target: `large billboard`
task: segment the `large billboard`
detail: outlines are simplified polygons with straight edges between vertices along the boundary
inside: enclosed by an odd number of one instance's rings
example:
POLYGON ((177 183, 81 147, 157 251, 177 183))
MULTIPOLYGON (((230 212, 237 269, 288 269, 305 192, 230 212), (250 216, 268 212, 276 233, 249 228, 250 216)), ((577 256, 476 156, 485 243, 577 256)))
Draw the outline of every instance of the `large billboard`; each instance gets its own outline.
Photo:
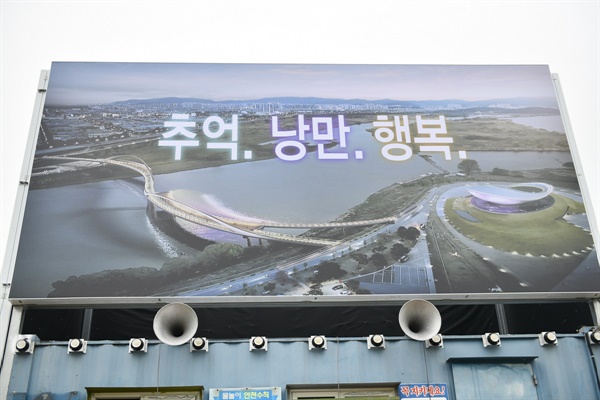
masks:
POLYGON ((279 296, 324 296, 345 301, 361 295, 444 297, 506 293, 516 296, 586 295, 600 290, 600 267, 551 73, 547 66, 194 64, 123 63, 53 63, 33 162, 10 295, 13 299, 182 296, 200 298, 262 296, 275 300, 279 296))

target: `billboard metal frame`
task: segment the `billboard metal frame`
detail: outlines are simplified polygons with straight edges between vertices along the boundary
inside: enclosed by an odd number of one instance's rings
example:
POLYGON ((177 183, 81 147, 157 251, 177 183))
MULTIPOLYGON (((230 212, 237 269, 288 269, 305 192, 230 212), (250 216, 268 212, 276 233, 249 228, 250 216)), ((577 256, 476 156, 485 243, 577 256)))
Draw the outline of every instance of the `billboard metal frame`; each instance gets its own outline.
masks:
MULTIPOLYGON (((36 99, 21 175, 2 272, 1 307, 2 337, 9 321, 11 304, 15 306, 30 306, 55 307, 59 306, 78 307, 129 307, 161 305, 174 302, 183 302, 188 304, 225 307, 245 307, 249 306, 268 307, 310 305, 336 306, 398 305, 417 297, 439 304, 456 304, 479 303, 484 304, 533 302, 594 301, 595 315, 600 307, 597 301, 600 297, 600 292, 522 292, 476 293, 397 294, 354 296, 290 296, 206 296, 180 297, 172 296, 132 297, 109 297, 25 298, 8 298, 14 268, 28 190, 29 178, 36 149, 35 143, 40 128, 48 82, 49 70, 42 70, 40 77, 36 99)), ((582 168, 558 75, 554 73, 551 75, 577 177, 588 216, 594 243, 598 242, 598 232, 597 223, 582 168)))

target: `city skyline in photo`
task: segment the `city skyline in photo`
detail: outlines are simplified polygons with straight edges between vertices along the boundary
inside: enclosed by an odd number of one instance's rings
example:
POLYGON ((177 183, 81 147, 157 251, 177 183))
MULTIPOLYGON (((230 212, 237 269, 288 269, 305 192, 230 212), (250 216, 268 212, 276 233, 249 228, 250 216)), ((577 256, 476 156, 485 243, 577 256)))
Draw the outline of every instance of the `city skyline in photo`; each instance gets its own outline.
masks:
POLYGON ((345 99, 416 101, 439 100, 458 100, 471 101, 510 98, 555 98, 548 65, 503 65, 493 66, 459 65, 440 66, 432 65, 357 65, 331 64, 315 65, 293 64, 233 64, 89 63, 59 62, 52 65, 46 105, 51 106, 66 106, 100 104, 137 99, 147 99, 167 97, 209 99, 215 101, 240 101, 274 97, 311 97, 345 99))

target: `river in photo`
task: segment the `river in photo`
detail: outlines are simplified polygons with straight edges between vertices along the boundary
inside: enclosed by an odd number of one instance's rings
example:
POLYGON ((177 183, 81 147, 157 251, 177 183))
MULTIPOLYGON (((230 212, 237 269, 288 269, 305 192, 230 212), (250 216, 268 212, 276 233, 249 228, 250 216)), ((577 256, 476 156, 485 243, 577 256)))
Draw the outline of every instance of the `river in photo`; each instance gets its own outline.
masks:
MULTIPOLYGON (((140 188, 125 181, 107 181, 101 182, 29 191, 11 297, 47 297, 53 281, 104 270, 146 266, 159 268, 165 261, 177 254, 167 239, 152 226, 146 215, 146 201, 140 188)), ((160 175, 155 177, 157 191, 184 189, 210 195, 226 207, 251 217, 288 222, 323 222, 335 219, 352 207, 361 203, 371 194, 396 182, 407 181, 428 173, 439 173, 441 170, 417 155, 404 162, 392 162, 383 158, 380 145, 366 130, 368 125, 352 126, 347 149, 333 148, 327 152, 346 152, 350 157, 346 160, 318 160, 316 153, 308 153, 302 161, 290 162, 273 159, 160 175), (354 150, 363 150, 364 159, 354 159, 354 150)), ((467 157, 477 160, 482 170, 490 172, 493 168, 518 169, 555 168, 572 159, 567 152, 470 152, 467 157)), ((448 172, 457 173, 458 155, 453 153, 453 161, 445 161, 443 156, 433 155, 434 162, 448 172)))
POLYGON ((519 124, 528 126, 562 133, 565 133, 565 130, 562 118, 559 114, 554 116, 538 116, 518 117, 514 117, 508 118, 513 122, 519 124))

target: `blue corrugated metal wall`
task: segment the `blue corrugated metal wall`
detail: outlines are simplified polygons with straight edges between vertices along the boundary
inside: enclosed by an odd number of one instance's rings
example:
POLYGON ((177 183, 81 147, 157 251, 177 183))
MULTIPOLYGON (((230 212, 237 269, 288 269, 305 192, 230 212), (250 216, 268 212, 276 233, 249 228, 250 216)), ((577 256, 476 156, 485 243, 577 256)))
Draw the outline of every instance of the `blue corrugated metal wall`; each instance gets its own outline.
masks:
POLYGON ((462 336, 444 337, 444 348, 425 348, 424 343, 405 338, 387 338, 385 349, 367 349, 366 339, 344 339, 328 338, 328 350, 308 350, 307 339, 270 339, 267 351, 249 351, 248 341, 211 341, 208 352, 190 352, 187 345, 175 347, 153 342, 149 344, 147 353, 128 353, 128 342, 89 342, 86 354, 68 354, 66 342, 39 343, 32 354, 15 354, 9 389, 9 400, 35 400, 45 398, 49 400, 83 400, 87 398, 86 387, 146 387, 201 386, 205 388, 204 399, 208 399, 208 388, 261 387, 296 385, 380 383, 398 382, 405 383, 448 383, 450 398, 454 398, 454 388, 451 364, 455 362, 491 362, 504 363, 521 361, 530 363, 537 380, 537 391, 539 399, 600 399, 597 370, 599 366, 600 346, 589 346, 583 335, 560 335, 557 346, 540 346, 537 335, 502 336, 502 347, 483 347, 480 336, 462 336))

